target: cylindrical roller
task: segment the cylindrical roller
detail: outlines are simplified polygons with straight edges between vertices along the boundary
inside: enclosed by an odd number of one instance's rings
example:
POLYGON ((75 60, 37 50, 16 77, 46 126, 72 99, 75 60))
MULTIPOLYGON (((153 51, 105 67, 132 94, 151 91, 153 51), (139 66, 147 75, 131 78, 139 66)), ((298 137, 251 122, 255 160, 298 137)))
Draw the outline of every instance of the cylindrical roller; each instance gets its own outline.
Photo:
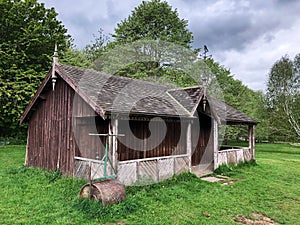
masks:
POLYGON ((111 180, 97 181, 91 183, 93 184, 87 184, 82 187, 80 192, 79 194, 79 198, 89 198, 93 199, 97 201, 101 201, 103 206, 104 205, 110 205, 118 203, 124 200, 125 200, 126 196, 125 188, 123 184, 117 180, 115 179, 109 179, 111 180))

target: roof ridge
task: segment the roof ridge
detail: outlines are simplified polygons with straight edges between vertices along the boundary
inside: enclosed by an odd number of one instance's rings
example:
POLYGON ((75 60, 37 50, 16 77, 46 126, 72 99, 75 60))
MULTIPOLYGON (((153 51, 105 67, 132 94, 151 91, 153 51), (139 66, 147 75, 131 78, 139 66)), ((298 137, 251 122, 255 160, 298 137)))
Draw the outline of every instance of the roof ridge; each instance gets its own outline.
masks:
POLYGON ((174 91, 185 90, 190 89, 203 88, 203 86, 199 85, 194 85, 196 86, 182 87, 174 88, 167 90, 170 91, 174 91))
POLYGON ((58 64, 58 66, 65 66, 73 68, 75 68, 85 71, 83 70, 87 70, 104 75, 111 76, 112 76, 119 79, 130 81, 136 81, 153 85, 158 86, 164 87, 167 88, 171 88, 171 86, 166 85, 156 82, 149 81, 147 80, 131 78, 131 77, 120 76, 113 74, 112 74, 97 70, 93 68, 85 68, 77 66, 70 65, 66 64, 58 64))

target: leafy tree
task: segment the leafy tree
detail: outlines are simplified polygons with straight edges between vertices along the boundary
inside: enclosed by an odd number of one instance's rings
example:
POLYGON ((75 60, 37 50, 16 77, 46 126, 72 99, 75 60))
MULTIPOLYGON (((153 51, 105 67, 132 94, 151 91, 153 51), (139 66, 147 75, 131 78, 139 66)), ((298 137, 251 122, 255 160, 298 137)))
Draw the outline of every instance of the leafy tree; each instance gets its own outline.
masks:
POLYGON ((121 76, 126 76, 134 78, 152 80, 156 81, 167 78, 175 82, 184 79, 182 76, 184 71, 189 69, 187 65, 191 65, 191 62, 196 59, 196 54, 191 50, 173 43, 153 40, 140 40, 128 44, 115 46, 113 49, 107 49, 102 55, 94 64, 95 69, 121 76), (152 54, 159 51, 159 55, 152 54))
POLYGON ((191 48, 191 44, 193 40, 192 33, 187 29, 188 21, 183 19, 179 18, 177 10, 172 10, 171 6, 165 1, 153 0, 148 2, 144 1, 137 7, 132 11, 132 14, 118 24, 113 35, 117 43, 125 44, 126 43, 131 43, 135 41, 143 39, 154 40, 158 40, 170 42, 178 44, 186 47, 191 48))
MULTIPOLYGON (((265 97, 263 93, 259 91, 254 91, 249 88, 243 84, 240 80, 234 79, 234 77, 231 73, 230 70, 216 62, 211 58, 206 60, 206 62, 210 70, 216 77, 217 82, 222 92, 223 96, 225 102, 231 106, 259 121, 259 123, 256 128, 256 138, 259 140, 267 140, 269 137, 269 128, 268 112, 265 106, 265 97)), ((226 126, 225 139, 230 140, 239 140, 240 137, 244 137, 247 138, 248 134, 247 126, 238 126, 226 126)))
POLYGON ((69 37, 66 33, 68 32, 61 23, 61 22, 56 19, 57 14, 53 8, 49 9, 46 9, 43 3, 39 3, 35 0, 27 0, 23 1, 19 0, 2 0, 0 4, 0 11, 1 9, 0 19, 1 25, 0 30, 1 50, 5 52, 15 50, 18 54, 24 58, 25 62, 21 61, 15 61, 18 68, 27 69, 29 66, 37 71, 44 71, 49 65, 49 58, 53 53, 54 44, 57 42, 62 50, 65 49, 68 44, 69 37))
MULTIPOLYGON (((187 21, 179 18, 177 10, 173 10, 171 6, 165 1, 153 0, 148 2, 144 1, 137 7, 132 12, 128 17, 120 22, 115 29, 113 34, 114 40, 107 45, 105 49, 108 54, 105 54, 105 64, 103 65, 103 60, 98 60, 93 67, 108 72, 114 72, 116 75, 156 80, 160 79, 162 75, 174 68, 170 63, 173 56, 177 57, 175 48, 170 49, 170 43, 190 50, 193 39, 192 33, 187 28, 187 21), (119 70, 116 70, 116 65, 123 65, 119 70), (121 62, 125 57, 128 63, 121 62), (165 62, 166 58, 168 58, 168 62, 165 62)), ((179 69, 177 67, 174 72, 179 69)))
POLYGON ((59 56, 59 62, 62 63, 70 65, 77 66, 84 68, 88 68, 90 67, 92 62, 89 58, 84 50, 80 50, 75 48, 76 47, 69 47, 68 49, 61 53, 63 54, 59 56))
POLYGON ((268 106, 272 116, 272 127, 276 135, 284 137, 292 138, 296 136, 300 139, 300 107, 299 103, 300 99, 300 54, 298 54, 293 61, 287 56, 283 57, 275 63, 271 69, 267 85, 268 106))
POLYGON ((70 44, 70 38, 61 22, 56 19, 57 14, 53 8, 47 10, 43 3, 39 3, 35 0, 2 0, 0 3, 0 88, 1 105, 0 110, 1 115, 0 120, 0 136, 14 135, 20 131, 18 124, 18 120, 32 96, 37 89, 46 72, 51 65, 51 58, 55 43, 58 43, 62 52, 70 44))
MULTIPOLYGON (((99 70, 121 76, 126 76, 134 78, 154 81, 167 84, 176 84, 181 87, 187 86, 198 85, 201 81, 200 77, 203 70, 200 65, 202 60, 196 61, 200 64, 194 63, 198 49, 191 51, 191 44, 193 40, 193 35, 187 28, 187 21, 179 18, 177 10, 173 10, 167 2, 158 0, 153 0, 148 2, 144 1, 137 7, 132 12, 128 17, 120 22, 115 29, 113 36, 115 40, 109 43, 103 48, 100 34, 100 59, 93 64, 93 67, 99 70)), ((260 121, 266 119, 260 116, 264 110, 262 102, 263 98, 262 93, 254 92, 233 77, 229 70, 220 65, 212 59, 206 59, 206 63, 211 72, 210 83, 213 86, 218 81, 226 102, 234 107, 260 121)), ((247 133, 247 127, 239 128, 228 128, 227 135, 235 139, 247 133)), ((263 133, 263 127, 258 126, 257 133, 263 133)), ((91 53, 96 52, 93 47, 88 47, 91 53)), ((216 87, 208 87, 212 90, 216 87)))
POLYGON ((98 36, 94 35, 95 40, 94 41, 93 43, 89 44, 84 47, 83 52, 85 56, 89 61, 93 62, 101 57, 106 48, 109 43, 109 36, 105 35, 103 29, 100 28, 98 32, 98 36))

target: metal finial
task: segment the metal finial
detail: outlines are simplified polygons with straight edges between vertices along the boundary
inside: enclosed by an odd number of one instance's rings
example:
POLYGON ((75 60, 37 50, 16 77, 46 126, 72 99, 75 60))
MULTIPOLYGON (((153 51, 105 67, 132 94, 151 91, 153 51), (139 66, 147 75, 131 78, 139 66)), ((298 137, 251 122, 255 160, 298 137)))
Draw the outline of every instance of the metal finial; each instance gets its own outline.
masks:
POLYGON ((207 92, 206 90, 208 81, 206 68, 207 64, 206 66, 206 59, 211 57, 211 55, 208 56, 207 54, 209 51, 206 45, 204 45, 204 47, 203 58, 205 63, 204 72, 204 77, 202 78, 203 92, 203 110, 205 113, 207 102, 207 92))
POLYGON ((57 44, 55 42, 55 45, 53 57, 53 64, 57 64, 58 62, 58 58, 59 54, 58 56, 57 44))
POLYGON ((54 52, 53 56, 52 71, 52 77, 51 75, 52 81, 52 87, 53 91, 54 91, 57 78, 56 74, 55 73, 55 65, 58 64, 58 57, 57 44, 55 44, 54 52))

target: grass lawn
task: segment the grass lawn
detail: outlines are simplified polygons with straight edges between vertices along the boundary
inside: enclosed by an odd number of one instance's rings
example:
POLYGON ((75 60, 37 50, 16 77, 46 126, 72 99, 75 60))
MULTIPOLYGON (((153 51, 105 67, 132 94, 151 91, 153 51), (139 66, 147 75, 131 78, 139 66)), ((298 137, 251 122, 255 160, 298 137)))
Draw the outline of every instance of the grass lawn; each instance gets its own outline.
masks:
POLYGON ((226 186, 216 183, 209 183, 201 180, 190 174, 183 174, 161 183, 143 187, 127 187, 127 200, 120 204, 108 207, 102 207, 99 203, 88 200, 78 200, 77 196, 81 187, 86 181, 63 177, 55 171, 49 172, 40 169, 28 168, 23 167, 25 152, 25 146, 8 146, 0 147, 0 224, 103 224, 107 223, 132 224, 236 224, 233 220, 239 214, 250 215, 254 212, 260 213, 269 217, 280 224, 300 224, 300 147, 278 144, 257 144, 257 166, 246 166, 242 168, 236 168, 226 174, 235 179, 240 179, 236 183, 226 186))

